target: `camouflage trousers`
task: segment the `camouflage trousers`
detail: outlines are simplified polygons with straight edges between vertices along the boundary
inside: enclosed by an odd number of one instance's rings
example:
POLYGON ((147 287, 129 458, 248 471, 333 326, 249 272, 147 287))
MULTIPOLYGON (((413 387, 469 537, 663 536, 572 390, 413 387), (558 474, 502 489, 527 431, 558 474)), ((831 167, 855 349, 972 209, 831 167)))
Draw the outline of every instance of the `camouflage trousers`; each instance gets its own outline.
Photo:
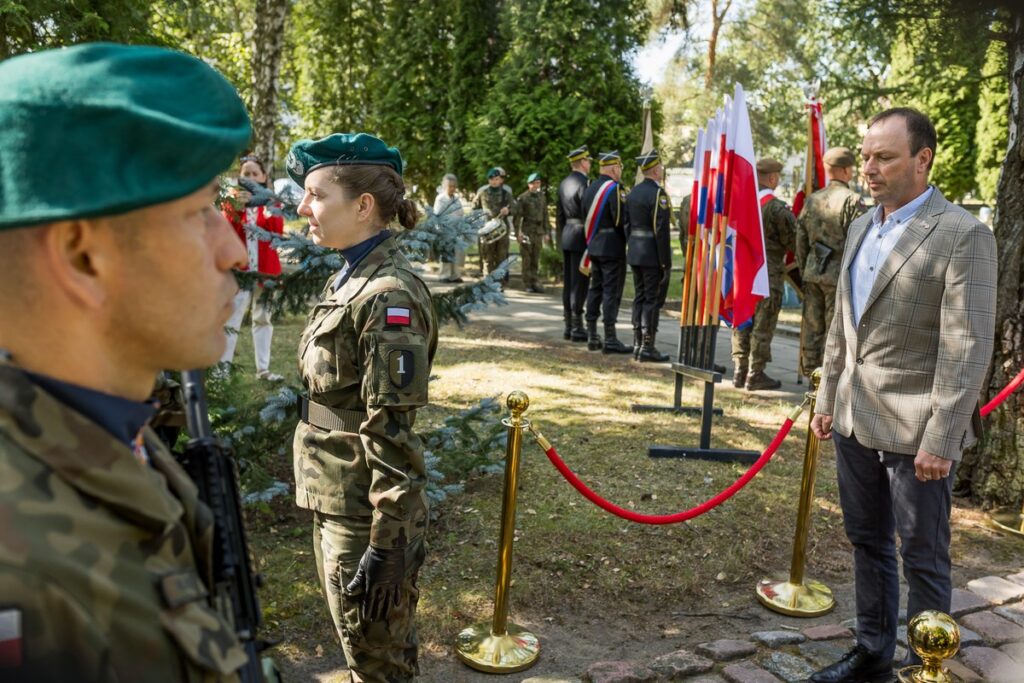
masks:
POLYGON ((538 278, 539 262, 543 238, 543 233, 537 233, 520 236, 519 247, 520 255, 522 266, 522 276, 524 289, 533 286, 538 285, 538 278))
POLYGON ((771 288, 769 297, 760 300, 756 306, 752 324, 744 329, 733 330, 731 343, 733 360, 736 367, 749 367, 752 372, 762 371, 772 359, 771 343, 778 320, 783 294, 781 289, 771 288))
MULTIPOLYGON (((509 238, 507 235, 496 241, 486 244, 480 244, 480 253, 484 261, 485 272, 488 274, 493 271, 504 261, 508 258, 509 252, 509 238)), ((506 275, 505 281, 508 280, 506 275)))
POLYGON ((415 623, 415 615, 418 598, 417 576, 425 556, 424 536, 420 536, 409 544, 406 553, 406 577, 403 587, 406 598, 391 610, 388 619, 366 622, 361 615, 361 595, 349 596, 343 589, 354 577, 360 560, 369 544, 371 517, 338 516, 314 512, 313 545, 320 582, 353 679, 370 683, 406 683, 418 675, 418 641, 415 623))
POLYGON ((834 315, 836 289, 834 285, 804 282, 803 295, 804 295, 802 325, 802 361, 804 372, 808 375, 822 365, 827 332, 834 315))

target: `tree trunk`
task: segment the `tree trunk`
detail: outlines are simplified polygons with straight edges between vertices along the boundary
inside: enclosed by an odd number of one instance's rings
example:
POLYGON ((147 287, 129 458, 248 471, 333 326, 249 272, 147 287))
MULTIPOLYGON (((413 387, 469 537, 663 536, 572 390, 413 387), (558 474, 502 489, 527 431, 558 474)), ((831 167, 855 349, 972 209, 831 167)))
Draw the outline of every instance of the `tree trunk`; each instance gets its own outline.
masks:
POLYGON ((725 1, 721 12, 717 12, 720 0, 711 0, 712 30, 709 39, 707 68, 705 76, 705 90, 710 92, 712 87, 716 60, 716 53, 719 34, 726 14, 731 6, 732 0, 725 1))
POLYGON ((252 104, 254 143, 254 152, 264 163, 268 174, 271 174, 275 158, 278 105, 277 91, 284 40, 284 29, 290 0, 256 0, 254 42, 252 56, 253 93, 252 104))
MULTIPOLYGON (((1012 18, 1007 45, 1009 70, 1009 140, 1007 154, 1002 165, 998 184, 994 233, 998 244, 998 264, 997 301, 994 356, 989 375, 987 398, 994 397, 1024 366, 1024 270, 1021 265, 1024 254, 1024 100, 1024 12, 1015 12, 1012 18)), ((999 505, 1019 506, 1024 498, 1024 394, 1017 392, 991 414, 986 423, 986 436, 977 451, 966 456, 960 475, 961 485, 969 485, 972 497, 987 507, 999 505)))

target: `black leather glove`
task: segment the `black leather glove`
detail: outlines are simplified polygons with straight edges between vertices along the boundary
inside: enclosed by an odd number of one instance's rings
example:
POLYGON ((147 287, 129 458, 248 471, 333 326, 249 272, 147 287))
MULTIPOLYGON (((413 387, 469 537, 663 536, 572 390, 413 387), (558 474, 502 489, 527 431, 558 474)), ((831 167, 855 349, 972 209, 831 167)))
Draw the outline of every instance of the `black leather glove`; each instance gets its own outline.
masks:
POLYGON ((362 594, 362 604, 361 608, 363 619, 367 621, 386 620, 392 607, 397 606, 404 597, 402 585, 405 577, 405 548, 381 549, 369 546, 360 560, 356 574, 352 580, 345 588, 345 593, 351 596, 362 594))

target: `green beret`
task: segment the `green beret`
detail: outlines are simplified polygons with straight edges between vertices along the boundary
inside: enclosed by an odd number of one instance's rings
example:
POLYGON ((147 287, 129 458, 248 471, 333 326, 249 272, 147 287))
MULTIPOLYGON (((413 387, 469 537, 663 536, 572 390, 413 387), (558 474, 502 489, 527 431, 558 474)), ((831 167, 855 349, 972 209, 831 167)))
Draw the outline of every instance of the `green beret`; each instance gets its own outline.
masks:
POLYGON ((292 179, 301 186, 310 172, 323 167, 345 165, 382 165, 390 167, 400 175, 403 173, 403 162, 399 149, 389 146, 379 138, 365 133, 336 133, 317 140, 300 140, 293 144, 286 159, 287 172, 292 179))
POLYGON ((777 160, 772 158, 762 158, 756 161, 756 169, 757 173, 762 174, 780 173, 783 168, 783 164, 777 160))
POLYGON ((500 167, 493 167, 487 171, 486 177, 488 180, 494 177, 505 177, 505 171, 500 167))
POLYGON ((856 157, 852 150, 846 147, 835 147, 829 149, 823 156, 823 160, 825 164, 834 167, 846 168, 853 167, 856 163, 856 157))
POLYGON ((0 229, 71 219, 113 215, 177 199, 199 190, 224 171, 249 144, 252 128, 245 108, 233 86, 213 68, 190 55, 162 48, 93 43, 22 55, 0 62, 0 229))
POLYGON ((533 182, 542 180, 542 176, 537 172, 533 172, 528 176, 527 181, 528 184, 533 182))

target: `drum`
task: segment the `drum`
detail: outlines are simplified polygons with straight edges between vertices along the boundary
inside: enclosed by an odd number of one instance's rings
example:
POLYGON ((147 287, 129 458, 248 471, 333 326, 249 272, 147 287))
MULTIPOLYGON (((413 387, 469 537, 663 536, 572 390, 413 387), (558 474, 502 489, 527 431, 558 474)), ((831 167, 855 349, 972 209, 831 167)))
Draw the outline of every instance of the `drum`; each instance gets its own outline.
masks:
POLYGON ((489 244, 497 242, 506 237, 508 233, 508 228, 506 222, 500 218, 492 218, 485 223, 478 233, 481 244, 489 244))

